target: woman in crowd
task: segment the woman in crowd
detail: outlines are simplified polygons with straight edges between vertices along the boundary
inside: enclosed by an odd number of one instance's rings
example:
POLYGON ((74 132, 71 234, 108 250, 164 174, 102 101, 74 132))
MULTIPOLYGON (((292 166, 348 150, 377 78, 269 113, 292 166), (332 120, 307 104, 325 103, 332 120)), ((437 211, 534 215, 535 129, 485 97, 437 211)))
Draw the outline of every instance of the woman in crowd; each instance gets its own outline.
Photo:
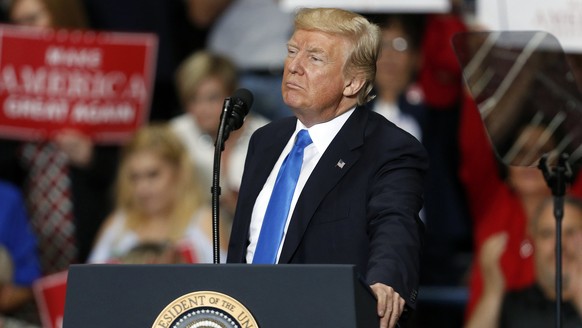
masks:
POLYGON ((377 15, 374 19, 378 21, 382 34, 382 51, 377 62, 377 69, 374 87, 378 97, 371 102, 372 109, 381 114, 389 120, 422 142, 422 129, 425 122, 426 110, 424 105, 422 92, 415 82, 417 72, 420 66, 420 48, 422 29, 422 18, 418 15, 377 15))
POLYGON ((89 263, 118 262, 135 247, 144 243, 163 243, 181 247, 192 251, 191 262, 212 263, 211 212, 201 193, 200 185, 186 150, 183 145, 166 124, 154 124, 141 128, 125 146, 123 152, 116 183, 116 208, 106 221, 100 232, 97 242, 90 256, 89 263))
MULTIPOLYGON (((187 147, 189 153, 196 167, 200 170, 202 183, 206 191, 210 189, 212 183, 214 159, 214 145, 218 130, 224 99, 232 95, 237 86, 237 70, 234 64, 228 58, 204 51, 194 53, 180 65, 176 75, 176 82, 179 94, 185 113, 172 120, 171 124, 173 129, 187 147)), ((222 173, 221 182, 222 191, 221 202, 227 216, 231 215, 234 211, 249 141, 251 134, 257 129, 267 123, 266 119, 251 113, 247 116, 243 125, 240 129, 232 132, 226 142, 222 158, 221 169, 222 173)))
POLYGON ((67 28, 87 28, 88 23, 85 11, 81 0, 11 0, 7 2, 8 4, 8 12, 10 20, 13 24, 50 28, 48 27, 67 28))

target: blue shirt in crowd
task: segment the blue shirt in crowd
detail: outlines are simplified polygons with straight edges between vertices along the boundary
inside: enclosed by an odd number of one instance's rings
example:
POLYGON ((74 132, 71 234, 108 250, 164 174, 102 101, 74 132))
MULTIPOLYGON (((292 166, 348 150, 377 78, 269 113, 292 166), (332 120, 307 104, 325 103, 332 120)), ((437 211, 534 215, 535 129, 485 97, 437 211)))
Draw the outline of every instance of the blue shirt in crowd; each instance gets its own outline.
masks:
POLYGON ((0 246, 4 247, 11 258, 13 266, 13 284, 21 286, 30 286, 41 274, 36 245, 36 238, 30 227, 29 222, 22 195, 18 189, 10 184, 4 182, 0 182, 0 246))

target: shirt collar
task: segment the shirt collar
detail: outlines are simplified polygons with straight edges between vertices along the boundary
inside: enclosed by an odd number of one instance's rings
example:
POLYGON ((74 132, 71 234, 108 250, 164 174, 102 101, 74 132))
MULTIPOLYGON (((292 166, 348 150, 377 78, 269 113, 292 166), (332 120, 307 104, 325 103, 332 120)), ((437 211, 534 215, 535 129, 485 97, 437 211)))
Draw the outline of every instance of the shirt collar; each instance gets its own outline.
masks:
POLYGON ((329 121, 322 123, 314 125, 310 128, 306 128, 301 121, 297 120, 296 128, 293 137, 302 129, 307 129, 312 140, 317 150, 321 153, 325 151, 337 134, 354 111, 355 107, 340 115, 329 121))

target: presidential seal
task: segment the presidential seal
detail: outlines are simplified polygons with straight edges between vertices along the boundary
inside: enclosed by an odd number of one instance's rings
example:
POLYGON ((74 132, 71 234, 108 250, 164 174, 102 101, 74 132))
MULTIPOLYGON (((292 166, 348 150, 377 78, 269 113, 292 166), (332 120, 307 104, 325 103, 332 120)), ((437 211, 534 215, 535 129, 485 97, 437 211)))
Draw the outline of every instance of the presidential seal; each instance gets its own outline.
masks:
POLYGON ((227 295, 212 291, 201 291, 189 293, 178 298, 165 307, 163 311, 159 314, 151 328, 258 328, 256 321, 247 309, 239 302, 235 299, 227 295))

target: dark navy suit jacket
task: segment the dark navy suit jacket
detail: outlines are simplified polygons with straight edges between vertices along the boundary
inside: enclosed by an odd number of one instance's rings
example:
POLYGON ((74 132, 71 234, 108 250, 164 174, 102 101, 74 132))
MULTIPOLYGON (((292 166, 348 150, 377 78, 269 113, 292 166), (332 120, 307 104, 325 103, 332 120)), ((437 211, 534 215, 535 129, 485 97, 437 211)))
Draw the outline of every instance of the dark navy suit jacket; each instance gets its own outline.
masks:
MULTIPOLYGON (((380 115, 363 108, 358 107, 335 137, 321 158, 308 180, 298 200, 291 219, 278 263, 327 264, 354 264, 369 284, 380 282, 392 287, 406 300, 408 306, 415 307, 419 276, 419 262, 423 225, 418 216, 423 202, 423 178, 428 162, 425 150, 415 138, 398 128, 380 115)), ((245 263, 251 215, 255 201, 283 149, 296 128, 296 118, 291 117, 271 123, 255 132, 250 141, 238 202, 233 224, 228 254, 228 263, 245 263)))

